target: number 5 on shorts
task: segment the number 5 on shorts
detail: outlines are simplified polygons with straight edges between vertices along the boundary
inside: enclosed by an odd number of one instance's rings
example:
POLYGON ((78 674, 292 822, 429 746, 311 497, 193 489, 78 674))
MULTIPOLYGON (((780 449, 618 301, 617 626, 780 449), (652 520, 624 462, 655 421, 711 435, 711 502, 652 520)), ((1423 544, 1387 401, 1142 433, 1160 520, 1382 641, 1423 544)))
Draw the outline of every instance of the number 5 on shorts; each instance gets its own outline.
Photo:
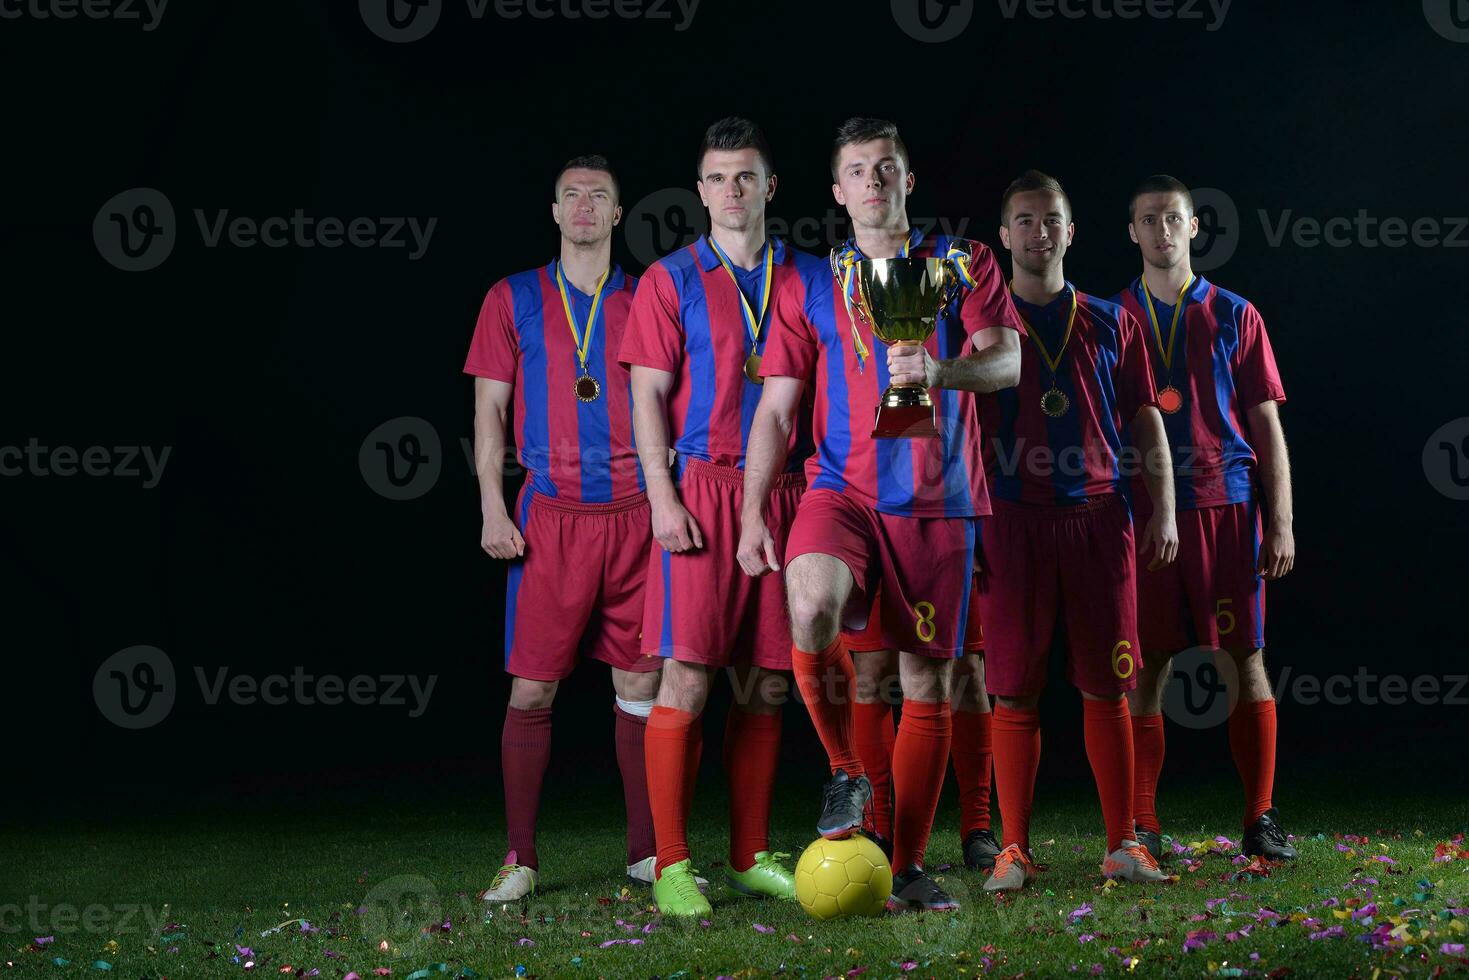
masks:
POLYGON ((1218 633, 1222 636, 1233 632, 1236 626, 1236 618, 1234 613, 1225 607, 1233 603, 1233 599, 1217 599, 1215 616, 1218 633))
POLYGON ((913 609, 916 615, 915 632, 918 639, 926 644, 933 641, 936 635, 936 627, 934 622, 935 608, 932 603, 925 601, 920 601, 914 604, 913 609))

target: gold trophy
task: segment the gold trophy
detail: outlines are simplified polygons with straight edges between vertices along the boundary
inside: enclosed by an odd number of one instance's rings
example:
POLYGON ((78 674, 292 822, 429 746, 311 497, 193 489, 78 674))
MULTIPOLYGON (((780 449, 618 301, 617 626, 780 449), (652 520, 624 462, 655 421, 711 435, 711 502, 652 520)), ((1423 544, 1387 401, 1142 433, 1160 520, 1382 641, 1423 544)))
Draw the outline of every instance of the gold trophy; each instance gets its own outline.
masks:
MULTIPOLYGON (((955 251, 962 253, 961 261, 968 261, 968 250, 954 249, 948 257, 860 259, 851 267, 856 286, 852 306, 855 317, 870 325, 873 335, 887 345, 922 345, 934 332, 938 319, 958 298, 961 280, 955 268, 955 251)), ((927 388, 921 383, 891 384, 884 392, 876 414, 872 438, 937 437, 933 407, 927 388)))

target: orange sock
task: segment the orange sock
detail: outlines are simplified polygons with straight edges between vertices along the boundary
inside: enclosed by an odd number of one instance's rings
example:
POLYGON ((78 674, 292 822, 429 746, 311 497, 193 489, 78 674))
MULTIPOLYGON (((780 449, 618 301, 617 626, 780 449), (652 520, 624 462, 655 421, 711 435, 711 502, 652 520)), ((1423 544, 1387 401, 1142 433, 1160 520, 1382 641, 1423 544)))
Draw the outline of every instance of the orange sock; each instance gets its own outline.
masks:
POLYGON ((892 705, 882 701, 875 703, 856 702, 853 707, 854 727, 854 742, 859 758, 872 786, 872 829, 885 838, 892 839, 892 811, 891 776, 895 737, 892 705))
POLYGON ((1036 777, 1041 751, 1040 717, 1038 711, 1024 711, 997 705, 993 713, 992 723, 996 785, 1002 820, 1003 845, 1018 844, 1024 851, 1029 849, 1029 827, 1036 777))
POLYGON ((1276 703, 1272 698, 1256 702, 1241 702, 1236 705, 1229 719, 1228 732, 1231 751, 1243 783, 1246 807, 1244 827, 1252 825, 1272 806, 1277 730, 1276 703))
POLYGON ((852 705, 855 688, 855 669, 840 632, 830 646, 818 653, 809 653, 792 646, 793 671, 798 688, 829 759, 831 771, 844 770, 851 778, 865 773, 855 748, 852 705))
POLYGON ((1162 714, 1131 716, 1134 756, 1134 779, 1133 802, 1134 819, 1138 827, 1155 833, 1161 831, 1160 821, 1156 813, 1156 793, 1165 753, 1165 735, 1162 714))
POLYGON ((768 839, 770 810, 779 756, 782 715, 778 710, 769 714, 753 714, 731 706, 726 729, 723 758, 730 791, 730 866, 736 871, 746 871, 754 864, 756 852, 769 850, 768 839))
POLYGON ((653 820, 657 850, 656 872, 660 874, 667 866, 690 857, 686 836, 687 819, 702 748, 702 728, 697 715, 657 704, 652 710, 645 732, 645 744, 649 805, 653 820))
POLYGON ((893 866, 895 870, 922 864, 948 763, 951 738, 950 702, 905 701, 896 736, 893 759, 894 805, 894 847, 893 866))
POLYGON ((990 828, 991 773, 993 756, 992 717, 989 711, 978 712, 954 710, 952 714, 953 729, 951 755, 959 789, 961 841, 972 832, 990 828))
POLYGON ((1086 752, 1097 786, 1106 829, 1109 852, 1118 848, 1123 840, 1132 839, 1134 831, 1131 805, 1134 785, 1132 730, 1127 702, 1124 696, 1115 701, 1083 699, 1085 744, 1086 752))

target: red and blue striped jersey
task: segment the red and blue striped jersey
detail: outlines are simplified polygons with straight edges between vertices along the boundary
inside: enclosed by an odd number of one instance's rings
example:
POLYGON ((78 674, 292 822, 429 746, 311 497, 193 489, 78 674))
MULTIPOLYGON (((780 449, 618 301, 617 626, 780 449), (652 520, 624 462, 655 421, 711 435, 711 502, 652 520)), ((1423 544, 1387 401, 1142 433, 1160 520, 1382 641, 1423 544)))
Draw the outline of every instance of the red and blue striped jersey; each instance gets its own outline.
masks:
MULTIPOLYGON (((749 430, 763 388, 747 379, 744 366, 751 351, 765 352, 772 329, 773 309, 767 312, 757 347, 753 348, 742 310, 741 291, 724 267, 706 235, 692 244, 659 260, 645 272, 633 302, 619 356, 626 366, 640 365, 668 372, 676 376, 668 400, 670 434, 680 475, 688 459, 697 459, 728 467, 743 468, 749 430)), ((771 305, 784 282, 796 276, 799 263, 819 261, 772 237, 773 256, 771 305)), ((809 411, 802 411, 792 434, 787 472, 797 472, 811 452, 809 411)), ((747 297, 753 314, 760 316, 760 295, 747 297)))
MULTIPOLYGON (((980 429, 973 397, 967 391, 932 389, 938 438, 872 438, 876 410, 889 381, 885 348, 859 320, 858 327, 870 355, 861 368, 854 349, 852 323, 828 261, 803 264, 800 275, 788 281, 775 303, 771 340, 761 369, 766 376, 788 376, 812 383, 816 453, 807 463, 808 486, 845 492, 880 512, 916 517, 965 517, 991 513, 981 458, 980 429)), ((1023 332, 1003 277, 988 246, 972 241, 969 271, 977 288, 963 290, 957 308, 946 310, 925 346, 934 359, 954 359, 970 352, 970 337, 984 328, 1003 327, 1023 332)), ((914 258, 946 256, 952 238, 938 236, 913 244, 910 254, 914 258)))
MULTIPOLYGON (((1285 394, 1262 317, 1246 299, 1197 277, 1184 297, 1170 369, 1160 352, 1159 339, 1150 322, 1141 277, 1114 299, 1138 320, 1150 345, 1150 360, 1159 392, 1171 385, 1181 394, 1182 406, 1177 412, 1163 415, 1173 461, 1178 508, 1187 509, 1251 501, 1256 455, 1248 440, 1247 411, 1266 401, 1285 402, 1285 394)), ((1167 344, 1176 296, 1163 299, 1151 297, 1163 346, 1167 344)))
MULTIPOLYGON (((512 275, 494 284, 483 301, 464 369, 466 373, 511 384, 514 389, 513 416, 520 463, 528 470, 527 480, 533 492, 571 502, 604 503, 634 495, 645 489, 632 430, 630 376, 616 357, 638 280, 614 266, 609 276, 587 351, 587 372, 601 384, 601 395, 591 402, 579 402, 574 389, 581 370, 576 344, 562 304, 554 263, 512 275)), ((567 296, 580 329, 586 329, 594 298, 581 292, 567 280, 567 296)))
POLYGON ((1017 387, 979 396, 981 425, 985 434, 984 457, 991 495, 999 500, 1049 505, 1081 504, 1092 498, 1126 490, 1128 483, 1122 461, 1131 422, 1141 407, 1156 403, 1143 328, 1117 304, 1075 290, 1076 313, 1071 336, 1062 349, 1074 287, 1070 282, 1058 298, 1041 308, 1015 297, 1015 306, 1029 329, 1059 361, 1054 378, 1035 342, 1022 343, 1021 376, 1017 387), (1054 384, 1070 404, 1057 418, 1042 411, 1042 397, 1054 384))

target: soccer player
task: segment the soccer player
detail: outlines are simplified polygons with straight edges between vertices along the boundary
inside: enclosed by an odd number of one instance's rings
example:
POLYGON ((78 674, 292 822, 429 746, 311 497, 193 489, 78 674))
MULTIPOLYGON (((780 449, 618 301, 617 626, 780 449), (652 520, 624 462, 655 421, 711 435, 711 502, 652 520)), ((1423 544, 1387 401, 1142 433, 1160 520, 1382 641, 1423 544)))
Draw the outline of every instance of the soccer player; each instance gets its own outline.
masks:
POLYGON ((761 575, 782 568, 769 490, 786 463, 787 445, 806 384, 813 387, 816 453, 807 464, 809 486, 783 553, 797 683, 830 761, 818 831, 825 838, 843 837, 860 828, 872 791, 855 748, 852 699, 855 673, 840 630, 862 628, 879 588, 885 648, 897 650, 904 707, 894 746, 893 909, 952 909, 958 906, 923 869, 922 861, 949 755, 951 732, 949 689, 953 660, 961 652, 969 614, 976 525, 989 506, 980 459, 978 422, 970 392, 992 391, 1016 382, 1020 325, 991 252, 980 243, 925 236, 910 227, 905 204, 915 182, 906 148, 892 122, 854 117, 839 129, 831 160, 834 198, 847 209, 855 234, 833 255, 835 270, 799 276, 776 296, 772 336, 762 367, 766 382, 748 444, 740 563, 748 574, 761 575), (879 349, 869 326, 854 318, 848 305, 856 263, 864 258, 952 258, 951 245, 972 248, 958 309, 944 310, 926 343, 879 349), (932 390, 938 437, 873 438, 875 411, 889 382, 920 384, 932 390))
POLYGON ((1276 708, 1264 663, 1265 582, 1281 578, 1293 568, 1295 553, 1289 459, 1278 408, 1285 395, 1263 319, 1252 303, 1192 273, 1189 244, 1200 228, 1188 187, 1172 176, 1156 175, 1145 179, 1131 196, 1129 234, 1143 256, 1143 273, 1116 299, 1144 325, 1152 351, 1152 366, 1174 463, 1180 545, 1178 565, 1140 573, 1138 603, 1139 629, 1146 657, 1137 688, 1131 696, 1137 763, 1134 808, 1142 839, 1153 850, 1162 848, 1155 796, 1165 752, 1161 704, 1173 654, 1194 645, 1222 650, 1233 662, 1238 689, 1230 690, 1229 745, 1245 789, 1243 852, 1275 860, 1292 860, 1296 854, 1280 825, 1272 799, 1276 748, 1276 708))
MULTIPOLYGON (((991 869, 1000 849, 989 824, 992 776, 991 706, 985 687, 983 661, 983 632, 976 598, 972 596, 963 658, 956 667, 951 693, 951 757, 959 789, 961 838, 964 865, 971 870, 991 869)), ((881 625, 881 595, 873 604, 865 629, 844 633, 844 641, 854 660, 856 688, 853 711, 853 730, 856 752, 872 787, 872 803, 864 824, 864 833, 876 841, 889 858, 893 857, 891 771, 895 737, 893 717, 898 677, 898 652, 886 648, 881 625)))
MULTIPOLYGON (((656 544, 644 556, 648 569, 642 649, 662 659, 664 679, 650 720, 646 751, 658 855, 653 895, 664 915, 708 917, 711 906, 696 887, 685 829, 702 746, 701 717, 717 668, 730 667, 735 696, 725 732, 724 763, 730 787, 730 847, 727 873, 734 888, 745 895, 794 898, 794 879, 768 846, 768 824, 780 743, 781 705, 789 688, 790 639, 779 581, 754 581, 740 574, 736 560, 746 441, 761 389, 759 368, 769 333, 771 297, 802 263, 821 264, 765 234, 765 211, 777 183, 766 138, 750 120, 727 117, 708 127, 697 157, 698 192, 709 213, 710 234, 653 264, 639 286, 620 356, 632 372, 635 432, 647 480, 656 544)), ((790 433, 791 464, 772 479, 771 508, 776 546, 781 547, 806 481, 799 469, 810 449, 808 420, 790 433)))
POLYGON ((1122 474, 1126 430, 1149 462, 1146 491, 1156 503, 1137 552, 1158 565, 1173 561, 1177 544, 1164 435, 1140 325, 1117 305, 1082 293, 1064 278, 1063 260, 1076 232, 1070 201, 1058 181, 1038 171, 1026 171, 1002 195, 1000 237, 1013 260, 1012 291, 1030 341, 1024 348, 1018 387, 980 399, 982 426, 991 436, 984 449, 995 514, 985 525, 980 548, 985 569, 981 606, 986 626, 987 681, 996 695, 994 749, 1004 846, 985 888, 990 891, 1020 889, 1034 874, 1028 835, 1041 742, 1038 707, 1053 641, 1064 637, 1068 678, 1083 693, 1085 750, 1098 788, 1107 837, 1103 876, 1134 881, 1165 880, 1154 858, 1135 840, 1131 810, 1133 753, 1126 692, 1135 686, 1139 652, 1136 623, 1134 530, 1122 474))
POLYGON ((489 556, 509 562, 503 664, 513 680, 501 740, 509 852, 482 899, 507 902, 535 892, 539 869, 535 833, 542 783, 550 757, 552 706, 560 681, 570 674, 580 654, 610 665, 615 693, 615 745, 628 813, 628 876, 650 882, 654 844, 644 768, 644 731, 659 681, 659 661, 638 649, 646 550, 651 540, 650 515, 633 441, 629 376, 615 359, 637 281, 611 263, 610 235, 621 216, 618 181, 605 157, 584 155, 568 162, 555 179, 552 216, 560 230, 560 255, 549 264, 504 278, 492 287, 483 301, 464 370, 475 377, 475 457, 483 520, 481 546, 489 556), (519 460, 528 473, 511 518, 503 497, 506 415, 513 401, 519 460))

